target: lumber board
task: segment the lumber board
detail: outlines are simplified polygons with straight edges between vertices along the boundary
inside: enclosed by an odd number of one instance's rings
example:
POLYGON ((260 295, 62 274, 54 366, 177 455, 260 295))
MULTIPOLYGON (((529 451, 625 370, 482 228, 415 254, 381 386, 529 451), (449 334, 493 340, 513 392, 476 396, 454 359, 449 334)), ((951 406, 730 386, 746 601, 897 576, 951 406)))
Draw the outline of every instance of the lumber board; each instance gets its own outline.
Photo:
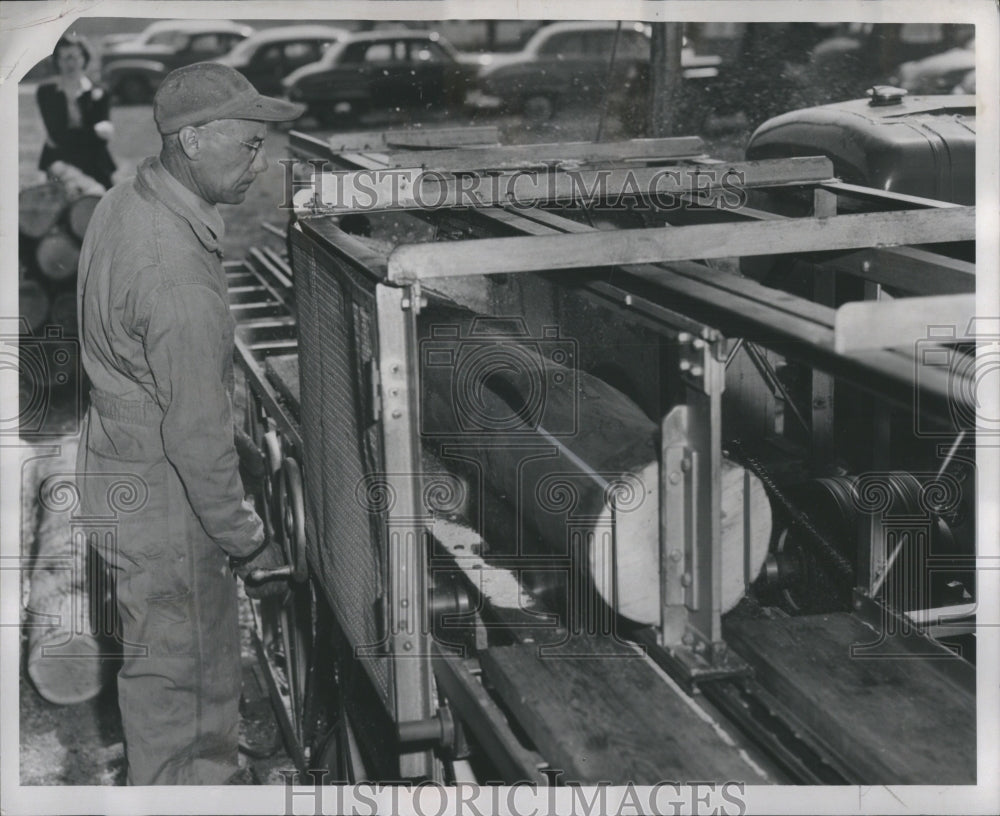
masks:
POLYGON ((730 163, 710 166, 684 165, 666 167, 592 168, 553 171, 505 170, 479 175, 466 173, 457 177, 417 168, 388 168, 387 155, 356 152, 340 155, 340 159, 363 169, 353 172, 320 173, 314 176, 311 184, 293 195, 293 206, 298 212, 336 214, 357 209, 436 209, 460 206, 490 206, 513 203, 525 207, 547 202, 597 201, 647 197, 664 201, 687 193, 718 194, 731 199, 749 188, 812 185, 832 176, 832 163, 825 156, 730 163))
POLYGON ((393 167, 420 167, 446 172, 453 172, 535 166, 546 164, 570 162, 581 163, 668 160, 696 157, 704 152, 704 143, 699 137, 674 137, 625 140, 610 142, 574 142, 542 144, 486 146, 428 151, 388 151, 387 164, 393 167))
MULTIPOLYGON (((876 642, 878 635, 855 616, 843 613, 777 619, 728 621, 723 632, 728 644, 754 667, 758 681, 798 716, 853 770, 861 784, 973 784, 976 780, 976 698, 935 666, 935 661, 914 657, 900 658, 883 655, 861 658, 851 655, 851 645, 876 642)), ((884 651, 892 650, 894 638, 888 637, 884 651)))
POLYGON ((608 638, 583 638, 541 654, 537 643, 488 648, 481 656, 485 681, 492 686, 552 768, 564 772, 559 781, 592 784, 602 781, 648 785, 667 780, 732 779, 752 784, 765 781, 760 770, 745 759, 731 742, 727 742, 699 708, 631 647, 608 638))
POLYGON ((928 339, 930 329, 941 326, 968 327, 976 313, 976 296, 972 294, 925 296, 883 301, 862 301, 846 303, 837 309, 835 327, 835 348, 838 353, 843 353, 886 348, 916 348, 917 341, 928 339))
POLYGON ((899 245, 975 239, 975 207, 962 207, 950 209, 909 211, 725 224, 712 224, 531 237, 489 238, 439 244, 418 244, 399 246, 389 258, 388 270, 390 281, 409 282, 438 277, 559 270, 716 258, 740 257, 868 247, 875 245, 899 245))

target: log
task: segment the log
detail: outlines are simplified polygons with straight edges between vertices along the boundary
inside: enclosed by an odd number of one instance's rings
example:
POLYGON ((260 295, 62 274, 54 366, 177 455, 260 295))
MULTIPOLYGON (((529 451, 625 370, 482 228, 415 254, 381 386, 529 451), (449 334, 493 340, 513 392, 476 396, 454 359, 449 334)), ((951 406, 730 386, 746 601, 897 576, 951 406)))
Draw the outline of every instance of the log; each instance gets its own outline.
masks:
POLYGON ((75 292, 64 292, 55 296, 52 301, 50 316, 51 323, 62 328, 63 337, 76 337, 78 332, 77 313, 77 300, 75 292))
POLYGON ((79 242, 62 227, 56 226, 43 236, 37 246, 35 255, 39 271, 46 278, 55 282, 67 281, 76 275, 80 249, 79 242))
POLYGON ((99 693, 107 679, 110 667, 108 646, 101 639, 93 621, 89 574, 92 564, 81 536, 74 536, 71 520, 73 503, 64 500, 75 488, 64 486, 72 482, 75 466, 76 440, 65 438, 60 457, 37 463, 45 470, 37 474, 37 489, 32 501, 38 505, 38 524, 35 538, 37 549, 30 576, 30 593, 27 607, 28 645, 27 671, 31 680, 42 697, 55 704, 72 705, 91 699, 99 693))
MULTIPOLYGON (((535 371, 507 345, 471 345, 473 351, 456 353, 453 366, 424 365, 422 372, 422 407, 425 434, 456 438, 463 454, 478 462, 490 491, 512 503, 521 524, 519 544, 529 539, 527 525, 540 536, 549 555, 566 558, 591 581, 603 600, 620 614, 642 624, 657 624, 660 620, 659 472, 656 425, 625 395, 594 376, 565 368, 540 355, 535 371), (527 367, 516 372, 520 359, 527 367)), ((722 477, 722 581, 720 589, 723 611, 735 605, 744 594, 746 570, 755 578, 766 556, 771 532, 771 509, 762 484, 737 465, 727 462, 722 477)), ((422 348, 426 364, 448 344, 422 348)), ((578 592, 580 585, 571 581, 571 591, 578 592)))
POLYGON ((49 297, 44 289, 37 281, 26 279, 19 283, 19 309, 20 315, 27 323, 32 333, 36 335, 45 323, 50 311, 50 304, 49 297))
POLYGON ((40 238, 51 230, 57 223, 67 203, 67 196, 64 186, 58 183, 46 183, 21 190, 19 194, 19 231, 30 238, 40 238))
POLYGON ((72 202, 67 209, 67 222, 70 232, 82 242, 95 208, 101 199, 100 195, 84 195, 72 202))

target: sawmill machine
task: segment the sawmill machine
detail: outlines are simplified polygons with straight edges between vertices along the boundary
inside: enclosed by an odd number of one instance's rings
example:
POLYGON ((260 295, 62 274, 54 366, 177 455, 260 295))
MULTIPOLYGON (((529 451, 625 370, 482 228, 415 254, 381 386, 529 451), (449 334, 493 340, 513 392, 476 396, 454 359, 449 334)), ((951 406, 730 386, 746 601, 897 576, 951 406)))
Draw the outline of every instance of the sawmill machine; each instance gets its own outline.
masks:
POLYGON ((828 155, 802 155, 726 163, 707 156, 699 138, 681 137, 594 143, 499 145, 495 128, 475 127, 345 134, 328 139, 292 132, 291 147, 312 174, 291 197, 296 217, 277 241, 226 267, 248 395, 247 427, 269 457, 271 478, 256 501, 287 553, 291 592, 284 602, 259 604, 261 652, 299 770, 322 767, 336 779, 643 784, 694 779, 810 784, 976 783, 975 613, 977 364, 996 344, 996 329, 975 315, 975 207, 843 181, 828 155))

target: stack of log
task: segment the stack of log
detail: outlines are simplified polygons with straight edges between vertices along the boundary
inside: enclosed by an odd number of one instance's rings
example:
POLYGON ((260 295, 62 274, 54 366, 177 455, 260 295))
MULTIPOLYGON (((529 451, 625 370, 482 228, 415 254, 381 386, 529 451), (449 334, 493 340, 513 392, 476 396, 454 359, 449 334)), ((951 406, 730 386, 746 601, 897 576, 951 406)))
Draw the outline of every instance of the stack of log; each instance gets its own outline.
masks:
POLYGON ((19 297, 20 315, 33 335, 43 334, 46 326, 60 327, 63 337, 74 337, 77 333, 76 300, 76 277, 81 243, 95 207, 100 199, 98 195, 72 195, 60 182, 50 182, 21 190, 19 197, 19 273, 19 297))

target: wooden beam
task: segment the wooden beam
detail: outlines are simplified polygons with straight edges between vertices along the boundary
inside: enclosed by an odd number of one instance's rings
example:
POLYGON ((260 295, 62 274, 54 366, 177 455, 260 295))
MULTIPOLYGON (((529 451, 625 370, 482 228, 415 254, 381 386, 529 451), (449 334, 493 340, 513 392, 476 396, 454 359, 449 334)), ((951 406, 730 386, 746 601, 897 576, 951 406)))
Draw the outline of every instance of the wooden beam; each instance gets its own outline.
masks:
POLYGON ((839 353, 855 352, 887 348, 900 348, 913 349, 918 340, 927 340, 929 327, 947 325, 959 327, 962 332, 970 323, 976 312, 976 297, 971 294, 902 298, 889 301, 862 301, 847 303, 837 309, 835 325, 835 350, 839 353))
POLYGON ((388 165, 395 167, 420 167, 448 172, 525 167, 567 162, 583 163, 670 160, 695 157, 704 153, 704 144, 698 136, 673 138, 625 140, 612 142, 576 142, 543 144, 511 145, 428 151, 391 151, 387 153, 388 165))
MULTIPOLYGON (((939 665, 959 661, 939 647, 941 653, 918 658, 905 653, 905 636, 875 632, 856 617, 843 613, 762 620, 729 620, 725 627, 726 642, 755 668, 758 681, 797 715, 855 774, 854 782, 862 784, 907 785, 975 784, 976 778, 976 697, 951 680, 939 665), (879 642, 879 651, 862 660, 852 655, 852 645, 879 642)), ((974 680, 974 667, 964 665, 974 680)))
POLYGON ((859 200, 871 201, 883 204, 895 204, 910 208, 922 207, 927 208, 951 208, 961 206, 955 203, 915 196, 847 183, 839 181, 831 181, 820 184, 823 189, 841 196, 859 200))
POLYGON ((660 673, 649 660, 630 647, 609 637, 572 639, 559 646, 527 644, 489 648, 480 656, 484 677, 552 768, 562 772, 558 783, 594 784, 605 781, 649 786, 665 780, 732 779, 761 784, 766 779, 731 739, 721 738, 709 714, 660 673))
POLYGON ((950 240, 971 240, 975 235, 975 207, 848 215, 825 218, 803 218, 784 221, 699 225, 653 229, 637 229, 574 235, 502 238, 400 246, 390 256, 388 265, 389 279, 402 283, 432 278, 487 274, 562 270, 698 259, 765 255, 866 247, 876 244, 899 245, 950 240))
POLYGON ((315 176, 311 185, 298 191, 292 199, 296 210, 319 215, 361 210, 434 209, 473 205, 483 207, 502 205, 532 206, 547 202, 587 202, 648 199, 661 206, 673 206, 672 198, 686 193, 717 194, 736 206, 748 188, 811 185, 832 176, 832 163, 825 156, 743 162, 706 166, 643 167, 545 171, 519 170, 455 178, 445 174, 413 168, 387 168, 384 154, 350 153, 350 162, 366 169, 351 173, 323 173, 315 176))
POLYGON ((974 293, 976 288, 976 264, 912 247, 897 247, 892 249, 870 248, 845 252, 818 261, 823 267, 917 295, 928 295, 974 293))

